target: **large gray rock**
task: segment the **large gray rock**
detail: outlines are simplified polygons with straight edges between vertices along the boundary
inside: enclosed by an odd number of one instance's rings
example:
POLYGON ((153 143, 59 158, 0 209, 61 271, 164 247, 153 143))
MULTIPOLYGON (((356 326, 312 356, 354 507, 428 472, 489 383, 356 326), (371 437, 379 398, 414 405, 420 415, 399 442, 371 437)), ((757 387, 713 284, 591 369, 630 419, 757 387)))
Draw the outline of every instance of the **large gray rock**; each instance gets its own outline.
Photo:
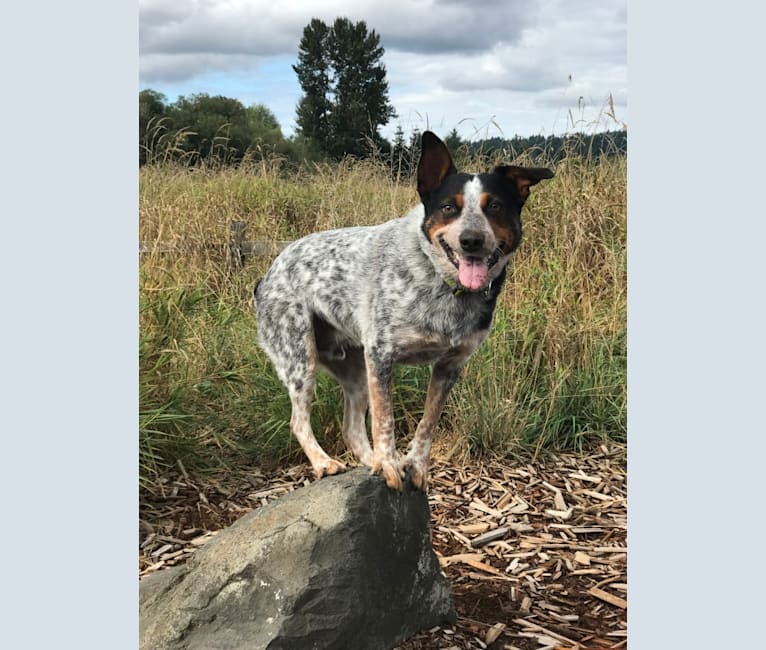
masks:
POLYGON ((450 589, 441 572, 430 542, 428 505, 426 497, 407 483, 403 494, 390 490, 380 476, 372 476, 367 469, 359 468, 343 474, 323 479, 250 513, 214 537, 184 565, 150 575, 140 582, 140 649, 250 649, 289 650, 334 648, 384 650, 418 631, 455 618, 450 589))

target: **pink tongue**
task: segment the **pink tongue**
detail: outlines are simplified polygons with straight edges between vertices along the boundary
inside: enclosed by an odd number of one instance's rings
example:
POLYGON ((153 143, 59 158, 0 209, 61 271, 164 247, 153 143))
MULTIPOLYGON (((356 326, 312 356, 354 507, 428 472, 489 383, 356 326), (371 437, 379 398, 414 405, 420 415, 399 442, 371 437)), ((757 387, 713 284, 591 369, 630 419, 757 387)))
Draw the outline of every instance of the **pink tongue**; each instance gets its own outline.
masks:
POLYGON ((465 288, 471 290, 477 290, 485 285, 488 273, 488 266, 485 260, 480 260, 466 259, 461 257, 459 260, 459 280, 461 285, 465 288))

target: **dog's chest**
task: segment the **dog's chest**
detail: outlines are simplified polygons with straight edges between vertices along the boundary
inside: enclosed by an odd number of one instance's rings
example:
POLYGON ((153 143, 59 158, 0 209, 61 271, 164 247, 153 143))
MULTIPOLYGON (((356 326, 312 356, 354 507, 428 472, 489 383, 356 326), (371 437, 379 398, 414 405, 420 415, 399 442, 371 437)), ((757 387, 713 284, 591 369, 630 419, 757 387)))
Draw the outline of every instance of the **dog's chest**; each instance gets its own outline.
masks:
POLYGON ((485 338, 488 331, 483 325, 481 315, 471 311, 456 309, 451 305, 441 305, 432 303, 412 303, 408 309, 400 311, 401 319, 396 323, 392 323, 390 343, 394 357, 398 362, 414 364, 431 363, 457 350, 472 353, 485 338))

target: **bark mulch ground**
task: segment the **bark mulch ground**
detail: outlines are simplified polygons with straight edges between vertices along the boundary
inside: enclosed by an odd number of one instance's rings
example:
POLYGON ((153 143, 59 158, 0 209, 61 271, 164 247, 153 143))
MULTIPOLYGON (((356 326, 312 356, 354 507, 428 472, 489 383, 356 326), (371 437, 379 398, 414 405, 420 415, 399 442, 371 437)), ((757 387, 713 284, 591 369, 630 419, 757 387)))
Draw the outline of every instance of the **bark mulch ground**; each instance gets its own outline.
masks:
MULTIPOLYGON (((437 627, 406 640, 397 650, 439 649, 576 650, 627 647, 626 446, 620 445, 603 446, 587 454, 567 453, 551 454, 532 463, 488 458, 461 466, 434 459, 429 485, 433 545, 453 591, 458 618, 457 625, 437 627)), ((247 512, 314 480, 306 464, 270 475, 254 472, 246 476, 191 477, 180 464, 177 472, 162 477, 150 490, 142 489, 140 500, 139 575, 183 562, 209 538, 247 512)))

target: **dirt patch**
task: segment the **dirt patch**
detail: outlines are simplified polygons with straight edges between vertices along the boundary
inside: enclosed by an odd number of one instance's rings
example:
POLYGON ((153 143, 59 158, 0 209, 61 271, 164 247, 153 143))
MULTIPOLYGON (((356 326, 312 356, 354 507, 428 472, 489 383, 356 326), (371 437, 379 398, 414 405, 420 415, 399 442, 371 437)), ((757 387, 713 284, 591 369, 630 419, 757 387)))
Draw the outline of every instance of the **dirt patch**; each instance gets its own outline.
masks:
MULTIPOLYGON (((433 545, 453 589, 458 620, 455 626, 439 627, 415 636, 400 645, 398 650, 492 648, 513 650, 627 648, 626 454, 624 445, 612 445, 587 454, 555 454, 531 463, 489 458, 459 466, 436 460, 431 471, 429 495, 433 545)), ((218 473, 210 477, 189 476, 181 467, 140 493, 139 575, 183 562, 209 538, 247 512, 315 480, 305 464, 269 475, 252 472, 246 475, 218 473)))

